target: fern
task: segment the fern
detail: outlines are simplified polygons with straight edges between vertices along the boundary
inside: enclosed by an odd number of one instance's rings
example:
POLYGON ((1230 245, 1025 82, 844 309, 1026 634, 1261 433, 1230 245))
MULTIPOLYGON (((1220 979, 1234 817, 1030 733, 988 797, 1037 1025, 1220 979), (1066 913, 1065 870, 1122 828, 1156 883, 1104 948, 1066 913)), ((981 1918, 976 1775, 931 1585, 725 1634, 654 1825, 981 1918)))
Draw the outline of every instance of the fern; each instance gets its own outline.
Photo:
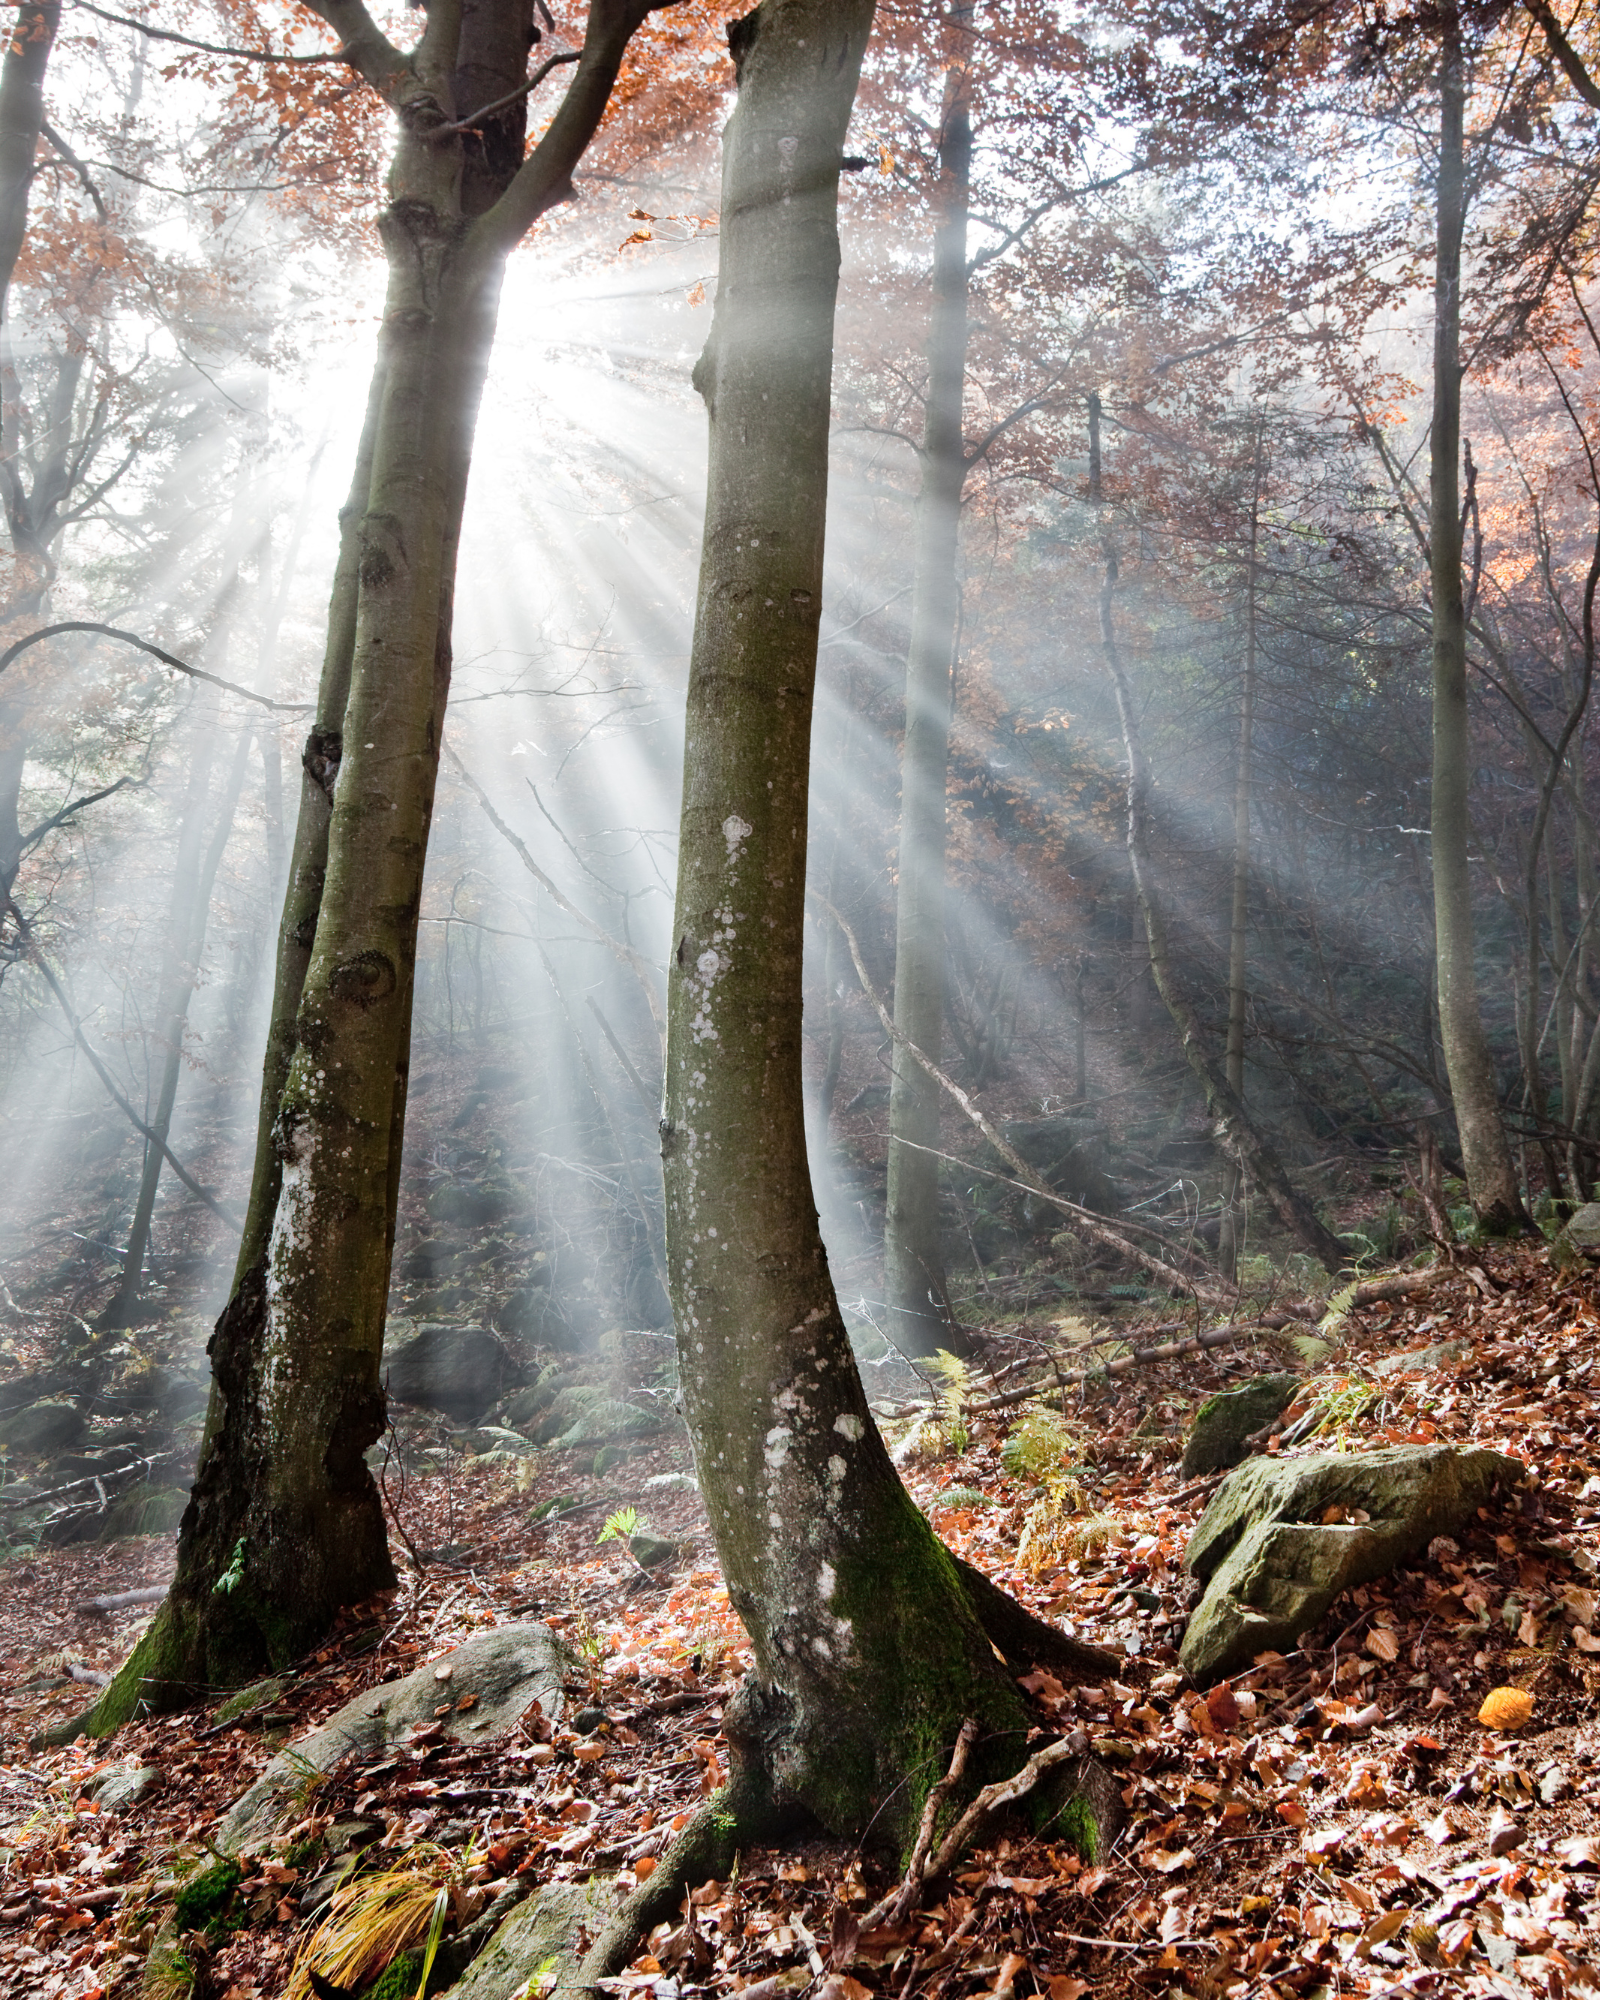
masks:
POLYGON ((1064 1462, 1071 1450, 1072 1440, 1066 1424, 1057 1412, 1048 1408, 1036 1408, 1028 1413, 1010 1432, 1001 1447, 1002 1468, 1013 1477, 1025 1477, 1041 1482, 1052 1482, 1062 1477, 1064 1462))
POLYGON ((1333 1294, 1329 1299, 1322 1319, 1318 1330, 1325 1335, 1335 1332, 1343 1325, 1355 1303, 1357 1284, 1353 1281, 1333 1294))
POLYGON ((627 1541, 640 1530, 642 1523, 636 1507, 628 1506, 616 1511, 607 1518, 597 1537, 597 1544, 613 1540, 627 1541))
POLYGON ((933 1366, 939 1375, 938 1394, 942 1410, 941 1427, 949 1447, 957 1457, 967 1449, 971 1436, 966 1414, 972 1385, 970 1371, 960 1357, 941 1349, 933 1358, 933 1366))

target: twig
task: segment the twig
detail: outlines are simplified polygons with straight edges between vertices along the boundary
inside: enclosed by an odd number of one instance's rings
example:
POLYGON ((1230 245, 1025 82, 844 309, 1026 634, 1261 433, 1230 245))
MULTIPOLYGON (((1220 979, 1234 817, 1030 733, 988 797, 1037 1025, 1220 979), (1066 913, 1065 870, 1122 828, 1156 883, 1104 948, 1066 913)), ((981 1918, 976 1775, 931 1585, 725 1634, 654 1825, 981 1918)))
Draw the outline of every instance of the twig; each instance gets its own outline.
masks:
POLYGON ((975 1413, 982 1413, 1026 1400, 1028 1395, 1043 1395, 1063 1386, 1081 1386, 1104 1377, 1124 1375, 1153 1362, 1177 1358, 1229 1344, 1242 1334, 1260 1330, 1250 1324, 1230 1322, 1185 1338, 1146 1349, 1137 1349, 1095 1368, 1068 1374, 1060 1382, 1047 1384, 1028 1392, 1014 1391, 986 1401, 969 1403, 968 1408, 975 1413))
POLYGON ((968 1717, 960 1728, 947 1774, 928 1792, 908 1868, 902 1881, 867 1912, 860 1922, 860 1929, 873 1930, 886 1922, 892 1927, 904 1921, 921 1898, 938 1815, 946 1799, 963 1776, 970 1748, 977 1734, 976 1718, 968 1717))
POLYGON ((1003 1807, 1028 1795, 1047 1771, 1057 1765, 1081 1754, 1068 1738, 1061 1738, 1036 1752, 1013 1777, 986 1786, 960 1816, 942 1843, 925 1871, 927 1876, 936 1877, 946 1872, 965 1850, 979 1825, 1003 1807))
MULTIPOLYGON (((79 1488, 92 1485, 97 1488, 102 1505, 105 1499, 103 1481, 108 1479, 121 1480, 129 1473, 150 1468, 177 1457, 177 1452, 168 1450, 133 1461, 124 1466, 109 1468, 102 1474, 89 1474, 43 1493, 0 1497, 0 1507, 11 1508, 33 1507, 58 1498, 79 1488)), ((107 1600, 108 1606, 114 1607, 123 1602, 139 1601, 136 1595, 119 1600, 107 1600)))

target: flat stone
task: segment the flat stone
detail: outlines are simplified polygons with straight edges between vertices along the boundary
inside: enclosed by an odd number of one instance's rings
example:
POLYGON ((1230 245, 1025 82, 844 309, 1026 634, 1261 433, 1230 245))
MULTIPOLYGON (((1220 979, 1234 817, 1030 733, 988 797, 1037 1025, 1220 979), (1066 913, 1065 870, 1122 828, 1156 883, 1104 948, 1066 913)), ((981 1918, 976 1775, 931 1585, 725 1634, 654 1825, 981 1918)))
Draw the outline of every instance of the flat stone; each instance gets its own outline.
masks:
POLYGON ((1467 1342, 1450 1340, 1391 1356, 1374 1365, 1371 1372, 1380 1377, 1409 1373, 1430 1373, 1442 1366, 1462 1358, 1467 1353, 1467 1342))
POLYGON ((1210 1502, 1189 1543, 1184 1565, 1208 1586, 1187 1627, 1181 1650, 1182 1664, 1201 1684, 1240 1671, 1264 1650, 1289 1651, 1343 1592, 1384 1575, 1473 1518, 1497 1484, 1521 1477, 1521 1463, 1498 1452, 1434 1445, 1391 1449, 1368 1454, 1325 1454, 1289 1459, 1253 1459, 1231 1473, 1210 1502))
POLYGON ((1235 1388, 1213 1395, 1197 1409, 1185 1447, 1180 1476, 1187 1481, 1212 1471, 1237 1465, 1248 1454, 1247 1440, 1277 1418, 1292 1404, 1302 1379, 1291 1372, 1260 1376, 1235 1388))
POLYGON ((33 1403, 0 1420, 0 1444, 27 1455, 43 1455, 67 1449, 79 1442, 86 1429, 86 1418, 70 1401, 47 1400, 33 1403))
POLYGON ((270 1705, 281 1697, 290 1684, 286 1677, 274 1676, 255 1682, 232 1695, 217 1708, 212 1719, 214 1728, 224 1726, 270 1705))
POLYGON ((121 1813, 140 1800, 161 1782, 163 1774, 159 1767, 126 1763, 102 1773, 85 1788, 85 1795, 92 1799, 103 1813, 121 1813))
POLYGON ((321 1726, 273 1757, 260 1778, 226 1814, 216 1838, 217 1848, 232 1855, 266 1842, 288 1815, 299 1816, 307 1774, 330 1771, 347 1756, 373 1758, 418 1727, 442 1721, 444 1737, 476 1744, 492 1742, 510 1733, 536 1698, 551 1719, 562 1714, 562 1680, 582 1677, 583 1663, 547 1625, 531 1622, 483 1632, 400 1680, 383 1684, 353 1699, 321 1726), (449 1715, 436 1719, 435 1710, 446 1701, 456 1704, 449 1715), (478 1698, 465 1712, 459 1704, 469 1694, 478 1698))

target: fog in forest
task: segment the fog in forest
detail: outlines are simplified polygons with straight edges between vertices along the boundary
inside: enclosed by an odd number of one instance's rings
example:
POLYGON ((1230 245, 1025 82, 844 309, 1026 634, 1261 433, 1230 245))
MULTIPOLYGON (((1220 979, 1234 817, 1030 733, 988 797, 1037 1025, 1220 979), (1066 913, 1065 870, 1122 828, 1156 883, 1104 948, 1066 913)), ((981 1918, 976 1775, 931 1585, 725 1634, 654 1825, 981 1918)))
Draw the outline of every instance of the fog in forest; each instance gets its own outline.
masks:
MULTIPOLYGON (((972 110, 961 481, 949 663, 941 1066, 1054 1191, 1159 1252, 1290 1288, 1314 1264, 1212 1140, 1217 1118, 1158 983, 1128 848, 1129 723, 1147 767, 1146 857, 1174 987, 1284 1167, 1360 1266, 1422 1249, 1439 1214, 1473 1226, 1435 997, 1427 536, 1433 171, 1422 70, 1311 105, 1301 163, 1283 156, 1280 99, 1236 145, 1200 134, 1167 175, 1140 168, 1145 139, 1127 100, 1064 145, 1025 129, 1012 56, 999 49, 972 110)), ((339 533, 375 347, 384 278, 372 227, 383 120, 341 134, 334 109, 273 181, 229 64, 98 31, 69 10, 50 84, 87 136, 44 138, 7 323, 8 643, 75 620, 133 635, 209 680, 98 630, 63 631, 9 659, 0 686, 6 912, 0 931, 0 1304, 16 1329, 45 1309, 154 1370, 193 1411, 205 1396, 204 1338, 228 1296, 257 1137, 263 1047, 339 533), (224 192, 185 193, 203 161, 224 192)), ((391 1320, 482 1324, 527 1351, 582 1352, 614 1328, 668 1330, 658 1132, 683 733, 705 479, 706 412, 692 382, 717 286, 717 123, 728 103, 713 23, 694 61, 713 81, 700 129, 672 125, 669 86, 511 260, 473 457, 454 607, 455 662, 418 934, 391 1320)), ((1484 181, 1466 246, 1471 876, 1478 994, 1522 1202, 1541 1215, 1589 1194, 1597 1134, 1589 708, 1596 536, 1593 292, 1578 224, 1534 299, 1514 234, 1558 207, 1573 114, 1549 83, 1539 157, 1503 201, 1484 181)), ((813 743, 804 1037, 811 1170, 835 1280, 863 1356, 904 1345, 883 1263, 890 1110, 901 773, 926 437, 941 61, 896 21, 868 70, 844 178, 827 565, 813 743)), ((1160 1281, 1029 1189, 948 1092, 939 1122, 935 1226, 953 1324, 1114 1310, 1160 1281)))

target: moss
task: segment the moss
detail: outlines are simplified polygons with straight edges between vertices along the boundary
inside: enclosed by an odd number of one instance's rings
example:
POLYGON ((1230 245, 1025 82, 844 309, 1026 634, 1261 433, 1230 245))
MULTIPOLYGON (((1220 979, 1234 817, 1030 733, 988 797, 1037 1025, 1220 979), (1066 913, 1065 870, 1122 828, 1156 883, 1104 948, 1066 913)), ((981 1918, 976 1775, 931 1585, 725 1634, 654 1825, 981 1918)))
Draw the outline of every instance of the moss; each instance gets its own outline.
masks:
POLYGON ((174 1918, 179 1932, 198 1930, 213 1934, 227 1927, 227 1916, 242 1878, 239 1864, 231 1860, 220 1860, 190 1879, 178 1893, 174 1907, 174 1918))
MULTIPOLYGON (((361 1991, 361 2000, 411 2000, 416 1993, 422 1970, 422 1953, 406 1950, 396 1956, 374 1982, 361 1991)), ((428 1988, 430 1992, 439 1990, 439 1982, 430 1974, 428 1988)))
POLYGON ((1099 1827, 1091 1802, 1080 1793, 1074 1792, 1048 1812, 1037 1830, 1063 1839, 1069 1843, 1087 1864, 1097 1860, 1099 1844, 1099 1827))

